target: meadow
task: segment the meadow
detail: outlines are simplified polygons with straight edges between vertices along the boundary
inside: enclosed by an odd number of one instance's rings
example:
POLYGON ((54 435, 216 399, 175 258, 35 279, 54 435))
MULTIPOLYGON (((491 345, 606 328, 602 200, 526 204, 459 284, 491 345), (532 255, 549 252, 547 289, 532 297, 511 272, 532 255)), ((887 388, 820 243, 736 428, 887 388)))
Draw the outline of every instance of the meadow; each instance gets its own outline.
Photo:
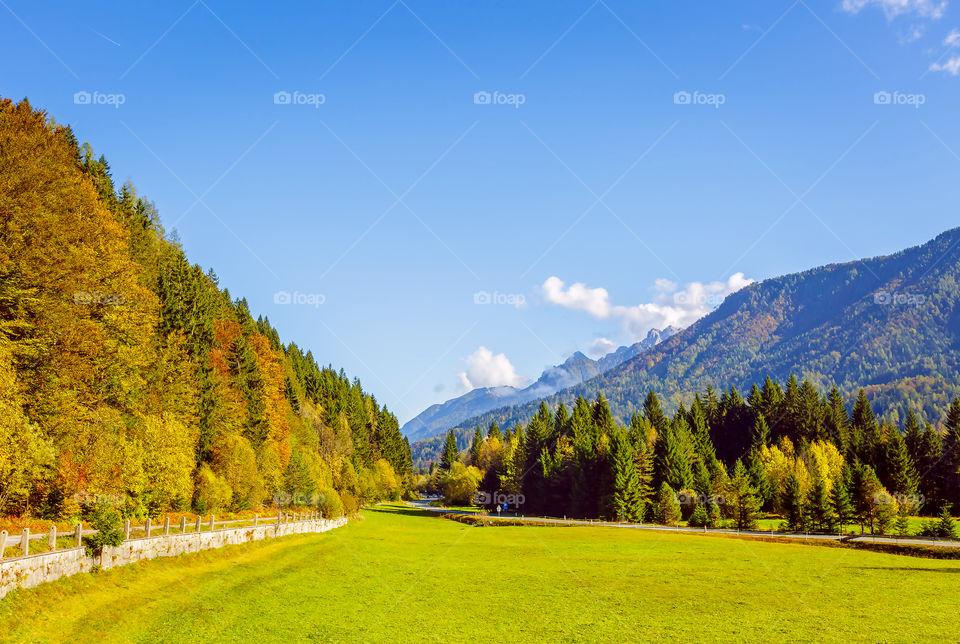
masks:
POLYGON ((199 641, 363 640, 442 641, 476 638, 499 640, 651 640, 661 638, 721 641, 810 639, 848 641, 956 640, 960 634, 952 598, 960 573, 960 562, 931 560, 849 549, 774 543, 711 536, 586 527, 472 527, 400 505, 371 507, 347 527, 320 535, 300 535, 73 577, 27 591, 16 591, 0 602, 0 638, 11 641, 148 641, 189 638, 199 641))

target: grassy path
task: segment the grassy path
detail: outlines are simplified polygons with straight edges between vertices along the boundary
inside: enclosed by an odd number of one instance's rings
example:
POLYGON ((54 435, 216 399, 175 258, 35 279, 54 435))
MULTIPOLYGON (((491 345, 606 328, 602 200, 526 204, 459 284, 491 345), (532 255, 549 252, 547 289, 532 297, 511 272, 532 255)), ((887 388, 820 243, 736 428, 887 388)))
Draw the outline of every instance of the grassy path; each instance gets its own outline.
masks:
POLYGON ((322 535, 302 535, 125 567, 95 575, 84 575, 12 594, 0 602, 0 638, 11 641, 52 642, 179 641, 187 637, 200 641, 414 641, 461 641, 473 637, 498 640, 694 639, 731 641, 809 638, 843 641, 957 640, 960 636, 953 599, 960 577, 960 562, 917 559, 855 550, 754 542, 735 539, 597 528, 470 527, 407 508, 383 507, 365 511, 365 519, 322 535))

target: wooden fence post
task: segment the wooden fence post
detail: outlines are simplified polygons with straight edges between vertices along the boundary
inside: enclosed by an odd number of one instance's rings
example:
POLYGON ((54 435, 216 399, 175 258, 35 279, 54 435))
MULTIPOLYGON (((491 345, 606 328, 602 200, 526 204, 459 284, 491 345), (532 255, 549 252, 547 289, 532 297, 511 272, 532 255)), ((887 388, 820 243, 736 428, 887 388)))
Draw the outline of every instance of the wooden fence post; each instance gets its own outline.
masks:
POLYGON ((151 520, 148 516, 145 521, 144 528, 145 537, 149 538, 151 535, 151 520))
POLYGON ((0 559, 2 559, 4 554, 4 550, 6 546, 7 538, 8 534, 6 530, 2 530, 4 531, 0 531, 0 559))
POLYGON ((215 529, 215 517, 212 513, 210 516, 210 530, 212 533, 215 529))
POLYGON ((75 528, 75 547, 79 548, 82 544, 82 523, 78 523, 75 528))
POLYGON ((124 521, 124 528, 123 526, 125 540, 129 540, 130 536, 131 528, 130 521, 129 519, 124 521))
POLYGON ((255 528, 258 524, 258 519, 259 515, 257 514, 255 514, 254 519, 254 526, 255 528))
POLYGON ((23 556, 29 555, 29 550, 30 532, 29 528, 24 528, 22 532, 21 539, 21 552, 23 556))
POLYGON ((51 551, 55 551, 56 549, 57 530, 56 525, 51 525, 49 532, 48 543, 51 551))
POLYGON ((163 534, 165 535, 169 535, 170 533, 170 521, 169 517, 165 517, 164 521, 163 530, 163 534))
POLYGON ((199 534, 201 530, 201 516, 197 514, 195 525, 195 531, 199 534))
POLYGON ((185 534, 186 530, 186 520, 185 516, 182 516, 180 522, 180 532, 185 534))

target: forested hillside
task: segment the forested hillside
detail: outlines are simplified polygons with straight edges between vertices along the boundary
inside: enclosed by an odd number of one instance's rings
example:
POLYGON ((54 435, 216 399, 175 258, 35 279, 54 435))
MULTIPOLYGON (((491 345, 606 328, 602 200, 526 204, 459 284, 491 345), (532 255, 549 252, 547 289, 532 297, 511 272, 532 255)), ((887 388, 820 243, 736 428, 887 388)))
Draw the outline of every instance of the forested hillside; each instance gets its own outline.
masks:
POLYGON ((353 512, 361 502, 399 495, 410 479, 410 451, 393 414, 341 371, 319 366, 312 353, 282 342, 266 318, 254 318, 246 303, 220 288, 215 274, 189 262, 176 240, 164 234, 155 206, 137 195, 132 185, 114 186, 107 161, 78 144, 70 128, 60 126, 25 102, 0 101, 0 514, 27 514, 51 518, 78 516, 78 502, 99 495, 119 501, 128 517, 172 509, 205 511, 256 508, 281 494, 288 498, 318 501, 326 514, 353 512))
MULTIPOLYGON (((733 386, 743 390, 769 376, 784 382, 794 373, 824 391, 836 386, 849 404, 862 386, 875 410, 892 424, 904 423, 909 408, 931 423, 941 423, 951 400, 960 393, 960 229, 949 230, 926 244, 888 256, 828 266, 752 284, 727 297, 715 311, 658 346, 596 377, 544 399, 552 408, 561 402, 571 403, 580 395, 593 400, 600 391, 608 397, 612 414, 626 423, 641 407, 650 388, 665 398, 665 407, 674 411, 682 401, 689 405, 695 393, 711 386, 721 391, 733 386)), ((501 409, 462 422, 458 427, 469 430, 495 422, 505 427, 524 421, 537 412, 538 401, 501 409)))
MULTIPOLYGON (((449 432, 438 465, 425 486, 442 491, 450 502, 495 506, 504 495, 525 513, 659 522, 669 526, 682 518, 697 526, 729 524, 741 529, 754 527, 762 511, 783 516, 788 530, 830 531, 855 521, 875 532, 890 532, 899 517, 903 529, 907 517, 918 512, 943 515, 948 526, 950 507, 960 507, 960 399, 954 399, 942 427, 923 426, 911 410, 901 428, 878 421, 863 390, 849 408, 835 387, 825 395, 810 382, 790 378, 785 387, 769 379, 752 386, 746 399, 732 388, 719 396, 711 388, 669 417, 654 392, 648 392, 641 408, 626 426, 616 421, 602 393, 592 404, 579 396, 571 410, 563 404, 552 411, 544 403, 528 421, 504 431, 494 422, 485 433, 477 428, 468 450, 462 451, 449 432)), ((933 523, 924 529, 936 534, 939 529, 933 523)))

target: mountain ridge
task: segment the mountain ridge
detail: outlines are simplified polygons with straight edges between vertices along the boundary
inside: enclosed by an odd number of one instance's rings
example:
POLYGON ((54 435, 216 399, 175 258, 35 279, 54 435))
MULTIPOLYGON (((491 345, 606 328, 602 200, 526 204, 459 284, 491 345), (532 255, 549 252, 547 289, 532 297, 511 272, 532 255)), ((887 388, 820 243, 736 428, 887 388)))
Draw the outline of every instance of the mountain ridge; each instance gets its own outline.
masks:
POLYGON ((402 426, 400 431, 413 441, 428 438, 448 429, 468 418, 497 408, 512 406, 552 394, 609 370, 679 332, 676 327, 669 326, 663 329, 651 329, 643 340, 627 346, 622 346, 594 361, 578 350, 562 363, 545 369, 536 381, 523 388, 507 386, 476 388, 460 396, 432 405, 402 426))
POLYGON ((728 296, 713 312, 641 355, 632 357, 608 371, 539 400, 496 410, 465 420, 459 427, 464 429, 494 421, 506 427, 531 417, 542 400, 553 408, 562 402, 569 404, 580 395, 590 399, 603 392, 615 416, 624 421, 641 408, 645 393, 652 388, 673 409, 710 385, 720 390, 733 386, 743 388, 768 376, 785 381, 791 374, 808 378, 822 390, 836 385, 848 399, 863 385, 876 411, 895 422, 905 417, 909 405, 933 422, 938 421, 952 396, 960 393, 960 230, 954 228, 923 244, 888 255, 831 264, 754 283, 728 296))

